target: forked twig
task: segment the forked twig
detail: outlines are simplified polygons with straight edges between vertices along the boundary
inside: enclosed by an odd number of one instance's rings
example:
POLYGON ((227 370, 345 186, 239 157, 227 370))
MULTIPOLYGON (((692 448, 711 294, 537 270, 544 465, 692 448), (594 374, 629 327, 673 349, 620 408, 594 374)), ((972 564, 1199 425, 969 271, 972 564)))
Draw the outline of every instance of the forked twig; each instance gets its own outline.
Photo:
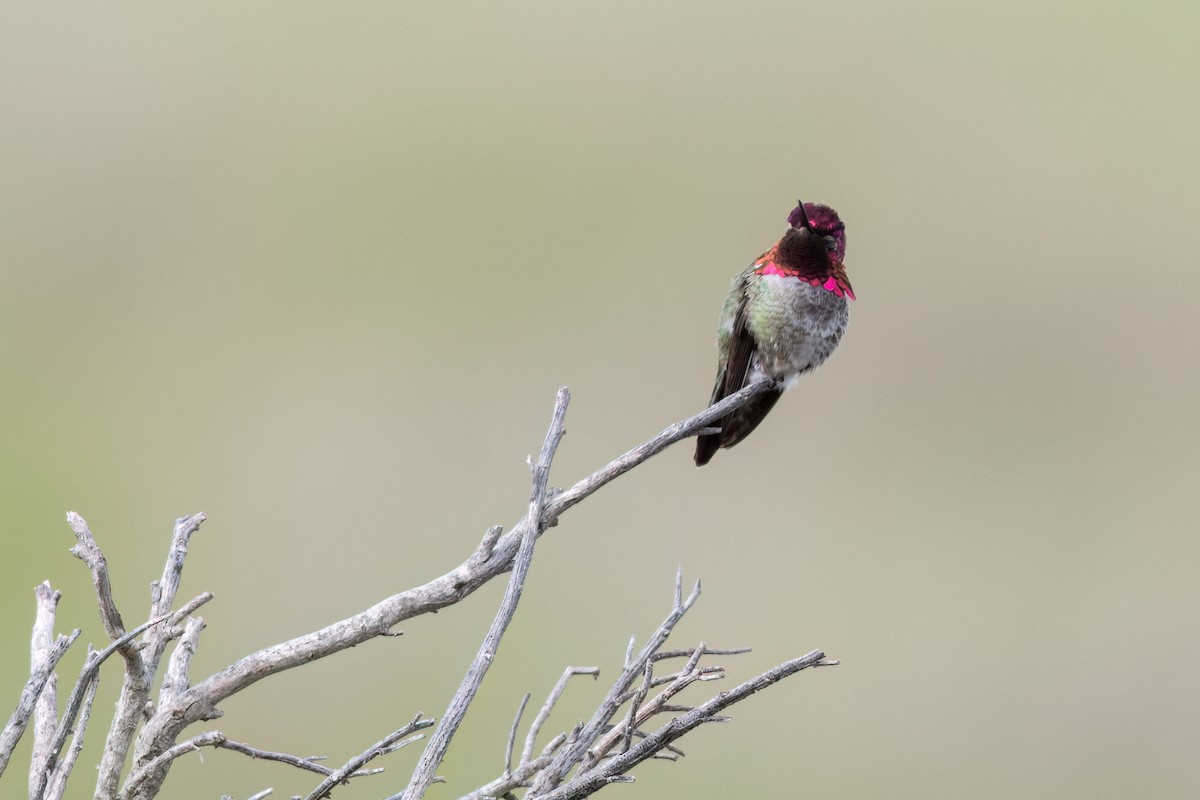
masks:
MULTIPOLYGON (((99 768, 96 795, 99 800, 109 800, 116 795, 121 776, 143 713, 150 698, 153 679, 157 675, 163 653, 173 636, 172 625, 150 629, 139 651, 127 653, 125 674, 99 768)), ((150 618, 172 617, 171 611, 178 589, 190 538, 207 518, 203 512, 177 519, 174 525, 161 579, 151 583, 150 618)), ((159 748, 155 754, 164 752, 167 748, 159 748)), ((134 770, 141 766, 135 762, 134 770)))
POLYGON ((599 667, 568 667, 556 683, 550 694, 535 718, 527 734, 521 757, 521 764, 529 762, 532 758, 534 747, 541 730, 553 708, 563 693, 571 677, 582 675, 589 675, 596 679, 600 673, 599 667))
POLYGON ((99 668, 114 652, 122 652, 127 644, 147 630, 165 621, 168 616, 161 616, 145 622, 120 637, 103 650, 90 652, 62 715, 46 753, 46 758, 40 775, 36 781, 36 788, 32 788, 30 795, 35 800, 43 800, 51 776, 57 767, 58 757, 75 723, 76 716, 82 707, 92 681, 97 678, 99 668))
MULTIPOLYGON (((703 641, 691 649, 662 650, 674 626, 698 598, 699 586, 686 598, 682 595, 682 571, 676 574, 672 611, 637 654, 627 650, 623 669, 588 722, 577 725, 569 734, 560 734, 537 760, 524 755, 516 768, 460 799, 465 800, 486 800, 503 797, 519 786, 528 786, 527 800, 544 800, 548 798, 582 798, 606 784, 634 780, 627 772, 635 765, 649 759, 675 760, 685 754, 672 743, 702 723, 728 720, 717 712, 797 671, 812 666, 834 665, 819 650, 781 665, 699 705, 680 705, 671 701, 692 684, 724 678, 724 667, 700 663, 705 656, 720 654, 730 655, 748 652, 749 648, 711 648, 703 641), (687 655, 687 662, 674 674, 655 676, 653 664, 687 655), (658 714, 677 715, 655 731, 647 733, 641 728, 658 714), (627 708, 620 723, 610 723, 621 707, 627 708), (650 699, 651 689, 662 685, 663 689, 650 699), (630 688, 640 675, 637 688, 630 688)), ((539 729, 575 669, 569 669, 560 678, 533 726, 539 729)), ((537 734, 531 729, 525 752, 537 734)))
POLYGON ((65 757, 57 764, 49 778, 44 796, 46 800, 61 800, 65 792, 67 781, 83 748, 83 744, 99 682, 99 673, 94 673, 88 680, 71 745, 65 757))
MULTIPOLYGON (((124 637, 125 627, 112 595, 111 581, 106 560, 86 522, 80 515, 72 511, 67 513, 67 521, 77 539, 77 544, 70 549, 71 554, 84 561, 92 575, 102 622, 111 642, 124 637)), ((128 640, 121 650, 123 656, 127 658, 135 655, 128 640)))
POLYGON ((705 722, 725 721, 727 717, 718 716, 718 712, 787 677, 809 667, 834 665, 839 662, 827 660, 821 651, 816 650, 802 657, 783 663, 728 691, 721 693, 682 716, 676 717, 626 751, 600 763, 592 769, 578 776, 553 791, 536 796, 536 800, 580 800, 615 780, 628 780, 624 773, 633 766, 652 757, 667 745, 705 722))
MULTIPOLYGON (((221 731, 209 731, 170 748, 129 777, 119 796, 123 800, 132 796, 151 775, 168 763, 188 753, 197 751, 204 747, 211 747, 229 750, 243 754, 255 759, 275 761, 327 776, 320 786, 326 794, 331 787, 352 777, 375 774, 383 770, 358 771, 361 766, 371 759, 388 751, 387 747, 414 730, 432 724, 432 720, 421 720, 419 718, 405 728, 390 735, 340 769, 334 770, 317 762, 317 757, 303 757, 256 748, 242 742, 231 740, 221 731)), ((322 795, 313 793, 314 798, 322 795)))
POLYGON ((558 445, 565 432, 563 423, 570 396, 565 386, 558 390, 552 421, 533 472, 533 482, 527 519, 535 522, 525 526, 501 605, 482 644, 437 728, 431 736, 407 788, 402 795, 402 800, 414 800, 423 796, 432 781, 449 745, 495 656, 501 639, 515 613, 532 560, 535 542, 542 531, 543 508, 550 467, 558 445))
POLYGON ((673 608, 636 656, 631 659, 627 658, 628 662, 591 718, 582 728, 578 737, 560 750, 550 767, 540 773, 532 785, 530 792, 533 797, 547 792, 559 784, 571 769, 582 762, 593 742, 606 730, 615 714, 626 699, 626 694, 634 681, 643 674, 646 664, 654 653, 664 644, 675 626, 701 595, 701 583, 697 581, 691 593, 685 599, 682 594, 682 567, 677 572, 675 583, 673 608))
POLYGON ((31 670, 31 674, 23 689, 17 705, 0 735, 0 776, 4 773, 13 752, 27 727, 28 722, 47 683, 53 674, 58 663, 69 647, 81 634, 77 628, 71 635, 59 634, 41 659, 31 670))
POLYGON ((341 768, 330 772, 324 780, 307 796, 305 800, 318 800, 327 796, 336 785, 344 782, 363 766, 375 758, 394 751, 420 738, 414 737, 405 741, 401 741, 415 732, 432 726, 435 721, 418 713, 409 724, 393 732, 346 762, 341 768))

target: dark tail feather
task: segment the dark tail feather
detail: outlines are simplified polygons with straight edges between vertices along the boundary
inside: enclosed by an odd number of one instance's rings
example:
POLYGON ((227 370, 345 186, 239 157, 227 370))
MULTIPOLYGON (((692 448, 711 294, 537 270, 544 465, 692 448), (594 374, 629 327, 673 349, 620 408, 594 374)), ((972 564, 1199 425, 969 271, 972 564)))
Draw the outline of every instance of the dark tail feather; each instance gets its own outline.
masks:
POLYGON ((782 389, 766 392, 753 398, 744 406, 716 423, 721 429, 719 433, 705 434, 698 437, 695 458, 696 466, 702 466, 709 462, 719 448, 726 448, 734 446, 752 432, 765 417, 782 395, 782 389))
MULTIPOLYGON (((703 466, 709 462, 720 446, 721 433, 705 434, 698 437, 695 455, 695 462, 697 466, 703 466)), ((725 420, 718 420, 716 424, 721 424, 725 420)))

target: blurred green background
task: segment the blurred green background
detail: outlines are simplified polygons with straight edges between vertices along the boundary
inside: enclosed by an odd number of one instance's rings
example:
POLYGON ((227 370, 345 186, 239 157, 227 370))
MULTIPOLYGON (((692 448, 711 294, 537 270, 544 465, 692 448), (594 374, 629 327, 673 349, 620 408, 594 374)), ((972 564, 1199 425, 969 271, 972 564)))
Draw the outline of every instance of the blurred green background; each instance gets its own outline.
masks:
MULTIPOLYGON (((205 510, 210 520, 194 538, 181 595, 215 592, 194 670, 199 679, 247 652, 336 620, 458 564, 489 524, 515 522, 528 500, 526 456, 539 448, 558 384, 574 394, 552 483, 565 486, 707 401, 714 369, 715 318, 731 277, 781 234, 796 197, 833 204, 848 223, 848 268, 859 298, 840 352, 785 398, 756 435, 698 472, 687 445, 674 448, 571 511, 540 545, 519 615, 429 797, 456 797, 498 774, 514 708, 527 690, 540 702, 566 664, 601 666, 602 682, 574 684, 547 732, 567 729, 596 703, 634 633, 642 641, 667 612, 677 563, 706 590, 673 642, 755 646, 753 654, 724 660, 732 682, 817 647, 844 664, 800 675, 734 709, 735 722, 691 734, 682 763, 648 763, 610 797, 1194 797, 1200 787, 1200 599, 1196 534, 1200 173, 1200 7, 1186 2, 890 3, 874 2, 385 4, 7 5, 0 33, 0 536, 0 698, 13 703, 26 674, 34 585, 46 578, 63 591, 59 629, 84 628, 66 673, 103 637, 85 567, 70 556, 66 510, 84 514, 108 555, 125 620, 143 619, 175 517, 205 510)), ((216 729, 260 747, 343 760, 421 711, 439 715, 494 613, 499 584, 405 631, 264 682, 227 703, 216 729)), ((181 759, 164 797, 307 793, 309 775, 221 751, 181 759)), ((336 797, 377 798, 401 790, 419 751, 412 747, 336 797)), ((89 797, 98 724, 70 797, 89 797)), ((27 740, 0 793, 20 797, 27 740)), ((108 711, 117 681, 113 663, 96 708, 108 711)))

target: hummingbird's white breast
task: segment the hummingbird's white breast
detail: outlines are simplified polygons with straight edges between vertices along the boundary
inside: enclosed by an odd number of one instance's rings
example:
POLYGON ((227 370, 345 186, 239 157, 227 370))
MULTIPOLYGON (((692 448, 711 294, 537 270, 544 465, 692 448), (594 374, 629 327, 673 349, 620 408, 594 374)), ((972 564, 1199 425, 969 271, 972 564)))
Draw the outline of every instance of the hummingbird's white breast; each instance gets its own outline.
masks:
POLYGON ((747 287, 747 326, 757 344, 757 354, 750 366, 750 380, 768 375, 785 382, 785 388, 790 388, 801 374, 815 368, 825 361, 837 346, 848 322, 848 301, 822 286, 814 286, 798 278, 774 274, 761 275, 747 287))

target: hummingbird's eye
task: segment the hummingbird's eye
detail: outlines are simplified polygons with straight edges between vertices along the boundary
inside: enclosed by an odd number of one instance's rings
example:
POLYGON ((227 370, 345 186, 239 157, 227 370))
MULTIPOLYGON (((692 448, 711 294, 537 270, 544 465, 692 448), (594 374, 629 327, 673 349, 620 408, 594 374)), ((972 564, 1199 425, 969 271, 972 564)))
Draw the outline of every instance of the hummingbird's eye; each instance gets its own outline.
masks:
POLYGON ((837 249, 837 242, 835 237, 831 235, 824 236, 825 244, 828 250, 833 251, 837 249))

